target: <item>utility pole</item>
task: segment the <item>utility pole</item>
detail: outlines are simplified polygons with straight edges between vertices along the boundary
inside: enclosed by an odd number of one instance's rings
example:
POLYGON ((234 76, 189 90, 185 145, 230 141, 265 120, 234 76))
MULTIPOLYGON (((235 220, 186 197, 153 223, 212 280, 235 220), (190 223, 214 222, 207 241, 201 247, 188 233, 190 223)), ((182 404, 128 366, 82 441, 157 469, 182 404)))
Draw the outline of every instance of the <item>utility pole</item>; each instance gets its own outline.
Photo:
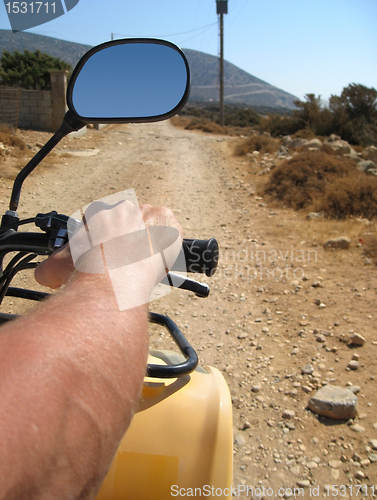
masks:
POLYGON ((220 97, 219 101, 220 113, 220 126, 224 126, 224 24, 223 15, 228 13, 228 0, 216 0, 217 8, 217 14, 219 15, 220 35, 220 73, 219 78, 220 82, 220 97))

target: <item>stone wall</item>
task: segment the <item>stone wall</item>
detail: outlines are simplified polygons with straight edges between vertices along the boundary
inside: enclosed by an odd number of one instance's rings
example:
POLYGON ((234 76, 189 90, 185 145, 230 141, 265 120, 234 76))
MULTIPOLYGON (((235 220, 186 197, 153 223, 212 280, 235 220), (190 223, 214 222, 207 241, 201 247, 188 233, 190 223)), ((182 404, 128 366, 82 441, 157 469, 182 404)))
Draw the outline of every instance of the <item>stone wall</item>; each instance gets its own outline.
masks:
POLYGON ((18 89, 19 95, 18 103, 14 98, 14 92, 16 89, 12 89, 13 93, 3 91, 0 95, 0 123, 5 123, 12 126, 23 128, 53 132, 57 130, 61 124, 62 120, 67 109, 65 100, 66 96, 67 78, 67 71, 50 71, 51 85, 51 91, 47 91, 18 89), (12 121, 9 120, 10 112, 14 118, 12 121))
POLYGON ((23 128, 37 130, 52 131, 52 104, 51 91, 42 91, 22 89, 20 99, 20 106, 19 110, 18 127, 23 128))
POLYGON ((10 127, 16 128, 18 125, 21 88, 14 88, 0 87, 0 124, 4 124, 10 127))

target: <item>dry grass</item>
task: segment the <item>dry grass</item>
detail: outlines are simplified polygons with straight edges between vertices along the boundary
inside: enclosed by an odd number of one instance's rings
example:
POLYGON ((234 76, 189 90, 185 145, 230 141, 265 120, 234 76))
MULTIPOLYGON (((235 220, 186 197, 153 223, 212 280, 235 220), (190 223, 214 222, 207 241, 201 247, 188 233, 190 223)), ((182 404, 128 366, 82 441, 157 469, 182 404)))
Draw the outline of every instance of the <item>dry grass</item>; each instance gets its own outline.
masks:
POLYGON ((280 143, 269 136, 265 134, 260 135, 253 135, 248 138, 241 141, 236 145, 235 152, 235 156, 241 156, 245 155, 254 151, 258 151, 262 154, 269 153, 273 153, 279 151, 280 143))
POLYGON ((319 151, 298 154, 291 159, 284 162, 274 170, 264 190, 265 194, 272 196, 281 203, 296 210, 303 209, 324 212, 328 217, 342 219, 352 216, 370 219, 377 216, 377 178, 370 176, 358 171, 353 161, 319 151))

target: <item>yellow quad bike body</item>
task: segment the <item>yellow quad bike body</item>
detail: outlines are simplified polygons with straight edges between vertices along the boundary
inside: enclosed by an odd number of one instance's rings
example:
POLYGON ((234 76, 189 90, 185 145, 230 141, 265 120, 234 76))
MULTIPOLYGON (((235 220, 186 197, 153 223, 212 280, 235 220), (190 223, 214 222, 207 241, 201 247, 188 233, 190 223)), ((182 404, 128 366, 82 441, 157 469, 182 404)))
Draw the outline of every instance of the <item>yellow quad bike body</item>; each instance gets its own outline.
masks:
MULTIPOLYGON (((232 408, 229 390, 224 378, 217 368, 206 366, 197 368, 189 374, 176 378, 145 378, 138 409, 125 436, 121 442, 113 463, 97 497, 97 500, 162 500, 182 496, 204 496, 212 498, 231 498, 233 452, 232 423, 232 408)), ((157 365, 173 365, 182 361, 182 356, 172 351, 151 351, 148 362, 157 365)))

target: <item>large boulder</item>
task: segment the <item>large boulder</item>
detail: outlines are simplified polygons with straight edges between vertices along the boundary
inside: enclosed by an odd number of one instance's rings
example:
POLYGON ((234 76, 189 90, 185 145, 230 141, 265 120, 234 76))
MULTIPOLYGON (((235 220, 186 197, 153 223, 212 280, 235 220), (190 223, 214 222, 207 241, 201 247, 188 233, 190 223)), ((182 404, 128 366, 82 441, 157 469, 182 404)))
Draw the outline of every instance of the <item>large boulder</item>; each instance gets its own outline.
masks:
POLYGON ((365 160, 370 160, 376 162, 377 162, 377 147, 373 145, 370 146, 364 149, 362 156, 365 160))
POLYGON ((342 139, 341 138, 341 137, 335 134, 331 134, 327 139, 327 142, 335 142, 342 139))
POLYGON ((355 160, 359 160, 360 158, 359 154, 351 147, 351 152, 348 154, 344 154, 344 157, 351 158, 349 159, 355 160))
POLYGON ((287 158, 285 157, 289 156, 289 151, 287 146, 281 145, 283 146, 280 146, 279 150, 276 154, 277 157, 280 158, 287 158))
POLYGON ((290 135, 288 135, 283 137, 282 138, 282 142, 283 146, 290 147, 288 146, 292 143, 292 139, 290 135))
POLYGON ((317 414, 331 418, 344 420, 353 419, 357 414, 357 396, 349 389, 331 385, 326 385, 319 389, 316 393, 310 400, 308 404, 308 408, 317 414))
POLYGON ((357 163, 357 169, 371 175, 376 175, 377 167, 376 163, 370 160, 362 160, 357 163))
POLYGON ((334 140, 333 141, 333 137, 338 137, 336 136, 330 136, 324 143, 324 144, 337 154, 351 154, 352 150, 352 149, 348 142, 340 139, 334 140))
POLYGON ((322 148, 322 143, 320 139, 316 138, 310 140, 303 145, 303 148, 306 150, 318 150, 322 148))
POLYGON ((305 139, 298 138, 293 140, 288 144, 289 149, 296 148, 303 148, 309 141, 305 139))

